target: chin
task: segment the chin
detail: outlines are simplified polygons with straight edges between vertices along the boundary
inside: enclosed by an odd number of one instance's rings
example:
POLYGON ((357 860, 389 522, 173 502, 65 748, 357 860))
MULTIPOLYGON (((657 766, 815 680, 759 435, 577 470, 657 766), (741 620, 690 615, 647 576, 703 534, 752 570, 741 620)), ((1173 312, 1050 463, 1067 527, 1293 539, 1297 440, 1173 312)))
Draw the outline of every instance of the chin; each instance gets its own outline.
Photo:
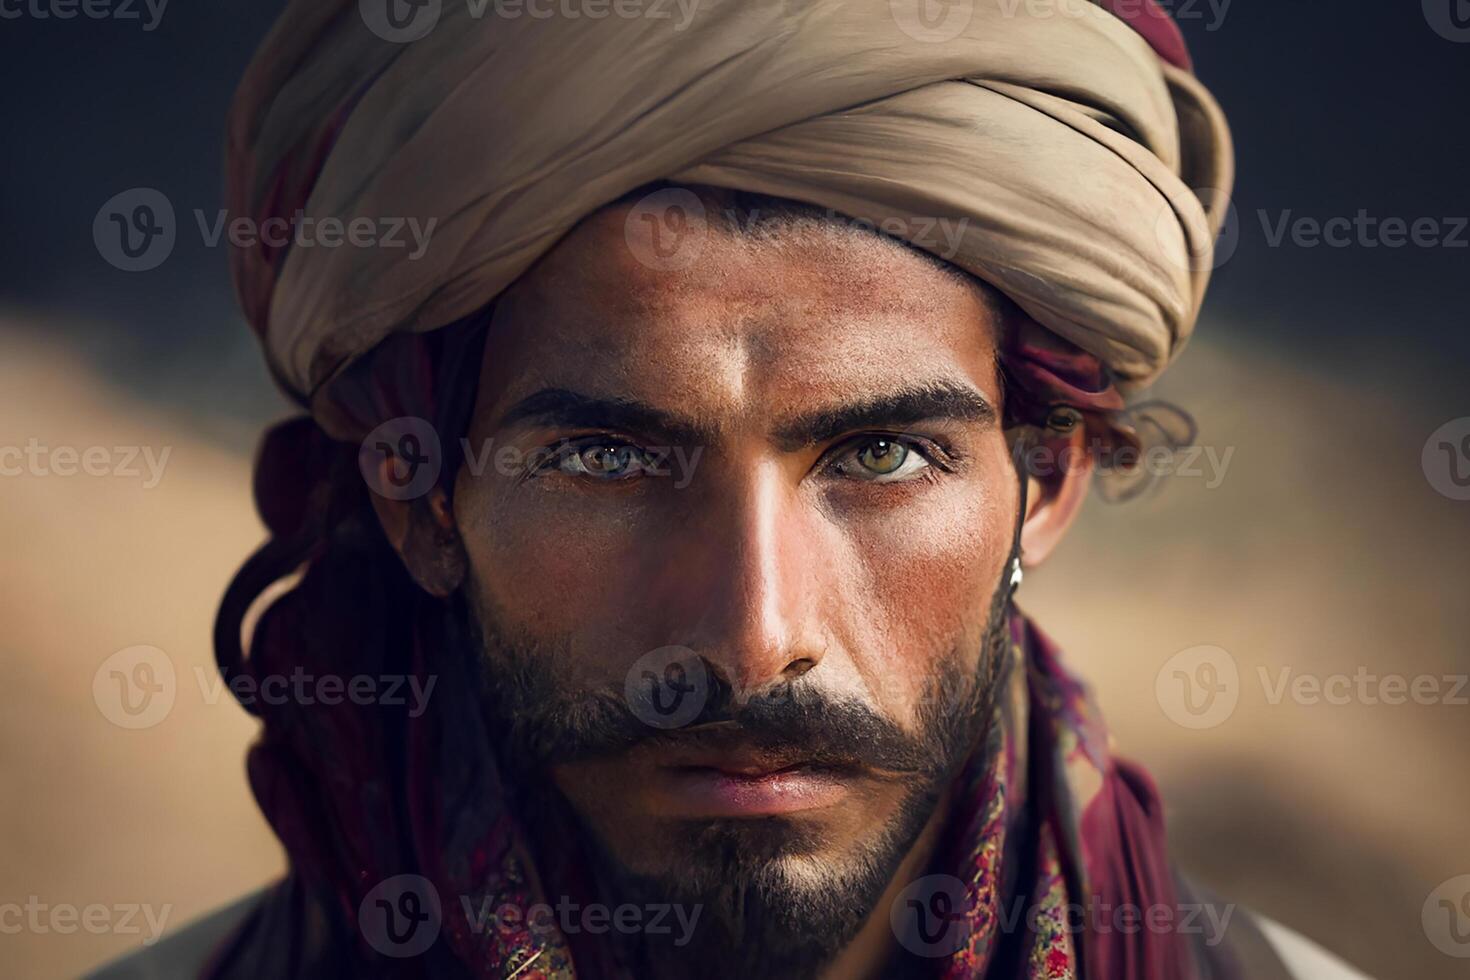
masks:
POLYGON ((629 948, 648 976, 724 976, 809 977, 820 971, 860 930, 938 805, 932 793, 914 789, 900 801, 874 808, 844 807, 836 811, 734 819, 656 819, 646 816, 618 819, 617 834, 590 824, 585 828, 596 849, 594 861, 604 894, 637 904, 668 903, 698 909, 699 922, 690 939, 680 946, 652 936, 632 937, 629 948))
POLYGON ((625 856, 603 854, 601 875, 609 892, 640 904, 671 903, 698 910, 698 926, 681 946, 654 936, 635 937, 631 945, 649 976, 677 976, 734 977, 804 977, 813 975, 852 939, 878 901, 905 848, 879 845, 887 835, 878 831, 869 845, 841 847, 824 833, 788 817, 687 823, 658 835, 661 846, 625 856))

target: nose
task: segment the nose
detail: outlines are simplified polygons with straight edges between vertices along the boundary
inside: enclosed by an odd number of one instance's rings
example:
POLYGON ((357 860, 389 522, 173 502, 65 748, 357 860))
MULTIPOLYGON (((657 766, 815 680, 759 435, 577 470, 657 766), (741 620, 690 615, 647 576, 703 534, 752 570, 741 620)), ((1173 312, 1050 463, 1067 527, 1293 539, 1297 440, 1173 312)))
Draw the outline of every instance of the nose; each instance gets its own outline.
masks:
POLYGON ((823 595, 819 516, 802 505, 800 490, 776 464, 748 468, 743 475, 716 482, 718 489, 702 491, 694 521, 699 533, 684 536, 675 600, 666 608, 681 610, 681 623, 673 628, 687 637, 682 642, 700 654, 730 685, 737 702, 777 684, 800 676, 820 663, 825 645, 818 608, 823 595))

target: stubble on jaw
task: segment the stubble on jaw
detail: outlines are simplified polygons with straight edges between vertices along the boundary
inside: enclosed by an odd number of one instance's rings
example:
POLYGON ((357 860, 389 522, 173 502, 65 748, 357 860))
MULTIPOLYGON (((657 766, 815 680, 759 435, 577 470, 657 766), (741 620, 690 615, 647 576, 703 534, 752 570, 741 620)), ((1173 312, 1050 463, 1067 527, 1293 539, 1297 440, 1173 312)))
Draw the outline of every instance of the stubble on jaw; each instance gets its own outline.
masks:
MULTIPOLYGON (((993 598, 977 664, 956 648, 939 659, 920 707, 915 749, 933 761, 872 832, 846 844, 788 818, 667 821, 646 828, 658 840, 654 850, 673 859, 661 869, 634 869, 610 842, 606 831, 577 811, 549 774, 558 756, 617 751, 652 737, 678 738, 678 733, 655 734, 633 716, 617 691, 568 691, 550 666, 561 661, 553 644, 509 637, 496 629, 498 618, 476 603, 485 692, 498 733, 497 745, 527 826, 544 847, 569 849, 551 828, 572 831, 603 899, 612 905, 678 905, 701 910, 692 933, 613 935, 625 960, 639 964, 640 976, 688 976, 691 969, 709 978, 760 976, 772 979, 814 976, 860 932, 922 834, 946 818, 936 809, 975 746, 983 743, 1010 666, 1008 604, 1003 585, 993 598)), ((738 705, 716 707, 740 718, 738 705)))

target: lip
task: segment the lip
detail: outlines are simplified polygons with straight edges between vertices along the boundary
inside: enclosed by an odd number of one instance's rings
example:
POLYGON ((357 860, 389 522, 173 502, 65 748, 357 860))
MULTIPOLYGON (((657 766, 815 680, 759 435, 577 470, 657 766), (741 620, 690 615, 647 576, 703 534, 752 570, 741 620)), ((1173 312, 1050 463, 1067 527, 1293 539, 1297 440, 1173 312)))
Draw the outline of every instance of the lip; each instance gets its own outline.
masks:
POLYGON ((768 764, 731 762, 715 765, 694 765, 660 768, 651 786, 657 807, 670 815, 689 818, 750 818, 788 814, 836 805, 848 797, 856 774, 826 767, 798 764, 775 768, 768 764))

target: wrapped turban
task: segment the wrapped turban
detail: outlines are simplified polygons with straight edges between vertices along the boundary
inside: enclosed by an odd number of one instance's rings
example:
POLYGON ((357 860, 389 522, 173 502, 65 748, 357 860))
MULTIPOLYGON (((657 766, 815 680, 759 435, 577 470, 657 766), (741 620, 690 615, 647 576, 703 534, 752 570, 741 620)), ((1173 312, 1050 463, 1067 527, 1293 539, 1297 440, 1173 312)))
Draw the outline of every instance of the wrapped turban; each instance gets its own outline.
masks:
POLYGON ((232 214, 260 223, 298 213, 309 219, 435 222, 426 249, 414 259, 401 248, 305 247, 263 242, 232 252, 236 289, 280 383, 308 404, 345 368, 394 333, 433 331, 483 308, 586 215, 652 181, 704 184, 787 197, 879 225, 933 252, 936 243, 919 232, 941 218, 961 225, 957 249, 941 256, 1002 291, 1040 325, 1096 358, 1126 389, 1151 382, 1186 342, 1198 313, 1233 169, 1228 132, 1216 103, 1190 72, 1179 31, 1151 0, 962 0, 928 9, 933 0, 663 0, 569 10, 454 0, 417 0, 438 18, 424 36, 405 44, 371 28, 373 6, 401 0, 293 0, 247 71, 232 107, 228 137, 228 194, 232 214))
MULTIPOLYGON (((436 653, 462 642, 445 607, 412 585, 380 539, 357 528, 367 495, 346 428, 328 421, 345 398, 328 392, 354 365, 408 378, 403 384, 361 386, 381 415, 402 414, 394 397, 423 389, 432 371, 477 362, 459 352, 418 362, 398 351, 447 346, 469 331, 437 330, 473 318, 586 215, 656 181, 709 185, 789 198, 894 230, 918 247, 936 249, 924 230, 944 218, 962 233, 940 256, 999 289, 1030 317, 1018 348, 1034 386, 1102 410, 1122 407, 1113 383, 1146 385, 1185 344, 1199 309, 1232 163, 1222 114, 1190 73, 1179 32, 1150 0, 605 0, 534 0, 501 9, 495 0, 291 0, 242 81, 228 125, 228 207, 260 228, 283 220, 435 224, 424 250, 282 242, 268 235, 231 253, 237 288, 277 379, 315 413, 272 430, 257 466, 257 499, 272 536, 232 581, 215 628, 223 675, 261 676, 307 665, 313 674, 378 672, 451 679, 423 717, 402 719, 352 706, 261 705, 266 731, 250 758, 251 783, 290 855, 295 874, 222 956, 215 976, 285 976, 277 960, 300 961, 294 976, 322 976, 315 948, 356 933, 325 927, 329 908, 344 923, 379 890, 368 885, 413 868, 442 895, 476 896, 485 908, 528 908, 540 900, 520 859, 525 841, 497 781, 494 754, 469 751, 489 730, 466 663, 436 653), (249 657, 241 651, 241 622, 265 588, 307 565, 300 583, 261 614, 249 657), (414 40, 392 39, 405 11, 433 22, 414 40), (402 807, 385 787, 407 787, 415 805, 402 807)), ((1036 766, 1052 766, 1053 742, 1088 788, 1086 798, 1051 778, 1035 835, 1048 857, 1030 856, 1057 902, 1063 847, 1087 868, 1081 897, 1174 907, 1155 795, 1145 780, 1093 753, 1068 726, 1088 717, 1042 643, 1027 656, 1036 766)), ((398 960, 405 975, 570 976, 564 937, 505 922, 490 930, 449 928, 434 960, 398 960)), ((1086 936, 1089 975, 1176 976, 1179 936, 1086 936)), ((977 925, 965 950, 943 963, 943 975, 959 976, 990 955, 1023 962, 977 925)), ((1055 945, 1024 962, 1076 972, 1073 937, 1050 930, 1055 945)), ((981 800, 967 829, 1009 825, 981 800)), ((319 962, 353 963, 329 949, 319 962)), ((974 921, 996 922, 985 904, 974 921)))

